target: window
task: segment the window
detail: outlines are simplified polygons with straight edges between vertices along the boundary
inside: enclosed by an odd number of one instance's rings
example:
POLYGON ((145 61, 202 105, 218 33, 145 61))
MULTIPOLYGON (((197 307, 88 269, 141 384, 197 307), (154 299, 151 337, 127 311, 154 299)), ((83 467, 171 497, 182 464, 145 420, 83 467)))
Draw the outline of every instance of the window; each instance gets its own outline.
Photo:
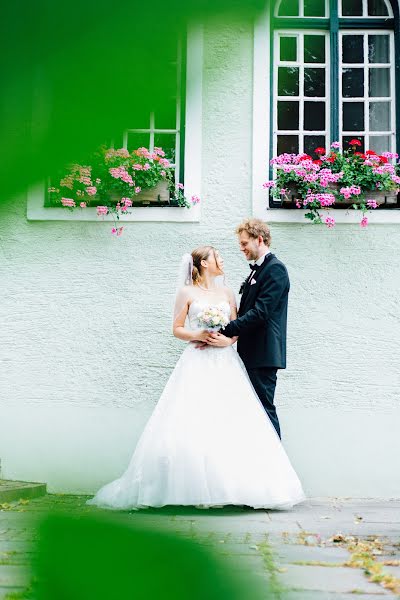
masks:
POLYGON ((184 141, 185 73, 185 48, 181 40, 177 47, 176 56, 171 56, 167 62, 167 67, 171 74, 168 80, 170 84, 169 88, 164 91, 163 106, 155 112, 151 111, 145 121, 141 123, 134 123, 134 128, 126 130, 123 135, 123 147, 130 151, 143 146, 153 152, 154 147, 162 147, 166 153, 166 157, 171 161, 175 170, 175 181, 183 183, 184 163, 184 141))
POLYGON ((313 151, 317 147, 328 147, 332 141, 340 141, 344 148, 349 140, 356 137, 362 141, 361 151, 369 149, 379 153, 400 151, 399 135, 396 139, 396 124, 399 120, 398 85, 394 71, 399 65, 399 28, 398 7, 387 0, 330 0, 330 4, 325 0, 278 0, 272 8, 270 17, 271 53, 270 86, 273 92, 269 118, 271 122, 269 152, 270 156, 282 153, 306 153, 318 158, 313 151))
MULTIPOLYGON (((171 56, 166 68, 170 69, 169 86, 163 92, 165 98, 161 109, 151 110, 141 122, 135 121, 133 116, 128 128, 112 141, 115 148, 124 147, 130 151, 141 146, 146 146, 152 151, 156 145, 166 150, 166 157, 172 161, 175 172, 175 180, 185 184, 185 195, 189 198, 193 195, 201 196, 202 104, 202 82, 203 34, 201 25, 193 25, 188 28, 186 43, 179 44, 177 55, 171 56)), ((50 208, 45 206, 45 192, 46 184, 42 182, 28 190, 27 216, 29 220, 67 220, 98 221, 95 207, 90 207, 82 211, 68 211, 62 208, 50 208)), ((166 206, 146 207, 135 207, 130 214, 123 215, 122 221, 150 221, 195 222, 199 220, 201 207, 197 204, 189 210, 166 206)))

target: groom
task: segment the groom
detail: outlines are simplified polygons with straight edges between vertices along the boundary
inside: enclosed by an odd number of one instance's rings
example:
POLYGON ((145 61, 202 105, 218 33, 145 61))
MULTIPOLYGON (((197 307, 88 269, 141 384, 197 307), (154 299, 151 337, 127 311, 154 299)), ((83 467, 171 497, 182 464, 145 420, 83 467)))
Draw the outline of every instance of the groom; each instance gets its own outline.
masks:
POLYGON ((244 254, 247 261, 254 261, 250 266, 251 272, 243 284, 240 291, 242 295, 237 319, 229 323, 221 333, 228 337, 238 336, 238 352, 244 363, 253 386, 280 438, 280 427, 274 403, 274 396, 277 378, 277 370, 286 368, 286 344, 288 295, 290 284, 286 267, 270 250, 271 235, 268 225, 259 219, 248 219, 237 227, 236 232, 239 239, 240 249, 244 254))

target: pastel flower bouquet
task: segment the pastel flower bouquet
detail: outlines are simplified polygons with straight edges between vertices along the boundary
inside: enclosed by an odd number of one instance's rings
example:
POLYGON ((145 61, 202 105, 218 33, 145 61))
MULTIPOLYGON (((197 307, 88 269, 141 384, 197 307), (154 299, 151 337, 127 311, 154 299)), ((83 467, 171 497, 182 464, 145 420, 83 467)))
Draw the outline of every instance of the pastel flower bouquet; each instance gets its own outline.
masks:
POLYGON ((272 196, 281 201, 295 199, 295 208, 308 209, 304 216, 315 223, 325 223, 329 229, 335 226, 335 219, 329 215, 329 208, 342 205, 360 211, 362 216, 360 223, 362 228, 368 225, 367 211, 378 207, 387 195, 397 195, 400 187, 400 167, 397 153, 385 152, 380 156, 370 149, 365 152, 356 151, 362 146, 360 140, 354 139, 349 141, 349 148, 341 152, 339 142, 333 142, 328 152, 323 148, 316 148, 314 152, 319 158, 314 160, 308 154, 281 154, 270 161, 275 169, 275 178, 262 186, 270 191, 272 196), (319 212, 325 209, 328 214, 324 215, 319 212))
MULTIPOLYGON (((126 148, 114 149, 103 146, 93 154, 87 165, 71 164, 62 175, 57 183, 48 187, 48 205, 53 206, 61 206, 71 210, 78 209, 84 209, 91 205, 96 207, 98 216, 103 217, 108 214, 113 215, 115 225, 121 214, 127 213, 131 207, 141 204, 141 195, 143 191, 154 188, 164 181, 168 201, 163 203, 188 208, 200 201, 197 196, 192 196, 190 203, 185 195, 183 183, 175 183, 175 173, 162 148, 155 147, 153 153, 143 147, 135 149, 130 153, 126 148)), ((119 236, 122 229, 115 226, 111 232, 119 236)))
POLYGON ((217 306, 209 306, 204 309, 198 314, 197 319, 199 326, 200 327, 209 331, 217 331, 226 326, 229 322, 229 320, 225 313, 217 306))

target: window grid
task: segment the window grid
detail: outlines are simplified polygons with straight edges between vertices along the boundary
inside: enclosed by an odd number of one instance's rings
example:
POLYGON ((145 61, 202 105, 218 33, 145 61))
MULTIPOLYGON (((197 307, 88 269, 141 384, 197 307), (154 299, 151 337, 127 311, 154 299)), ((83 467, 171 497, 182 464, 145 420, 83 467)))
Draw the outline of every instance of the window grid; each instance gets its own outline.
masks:
POLYGON ((275 31, 275 45, 274 52, 278 59, 274 61, 275 66, 274 81, 274 96, 276 100, 274 104, 275 108, 273 115, 274 122, 273 125, 274 136, 273 143, 273 151, 275 156, 277 154, 278 140, 278 135, 298 135, 299 139, 299 153, 304 153, 304 135, 325 136, 325 144, 328 144, 329 132, 330 101, 329 98, 330 64, 329 41, 328 33, 318 30, 305 30, 298 34, 293 35, 293 31, 288 30, 275 31), (286 96, 278 95, 278 71, 279 67, 295 67, 299 68, 299 96, 286 96), (304 92, 304 70, 307 68, 325 68, 325 96, 305 97, 304 92), (291 101, 299 103, 299 128, 296 130, 278 129, 278 111, 277 109, 279 101, 291 101), (308 130, 304 129, 304 102, 325 102, 325 130, 308 130), (304 35, 313 35, 324 36, 325 42, 325 63, 304 62, 304 35), (297 61, 282 61, 280 55, 280 41, 282 37, 295 37, 297 41, 297 61))
POLYGON ((182 100, 181 96, 182 80, 182 44, 179 42, 177 46, 177 58, 176 81, 176 109, 175 116, 176 128, 155 128, 155 113, 151 111, 149 121, 149 128, 135 128, 123 130, 123 147, 127 149, 129 133, 140 133, 149 134, 149 151, 153 153, 155 144, 155 134, 175 134, 175 160, 171 163, 171 167, 175 169, 175 181, 179 183, 181 175, 181 116, 182 100))
MULTIPOLYGON (((283 16, 283 18, 295 19, 299 18, 307 18, 326 19, 327 17, 329 7, 328 0, 324 0, 324 16, 313 16, 309 17, 304 15, 304 0, 299 0, 299 14, 295 16, 283 16)), ((276 3, 275 12, 275 17, 282 18, 279 14, 280 6, 288 0, 281 0, 276 3)))
MULTIPOLYGON (((388 12, 388 15, 377 17, 373 15, 368 15, 368 0, 362 0, 362 15, 355 18, 366 18, 371 19, 382 18, 393 18, 393 11, 389 1, 388 3, 387 0, 383 0, 388 12)), ((349 19, 353 19, 356 17, 343 15, 342 6, 342 0, 339 0, 339 14, 340 18, 349 19)))
POLYGON ((374 144, 370 140, 379 135, 384 135, 390 137, 390 146, 386 149, 394 153, 396 144, 395 133, 396 129, 394 103, 395 80, 394 59, 394 32, 389 31, 385 32, 381 30, 369 30, 365 33, 359 30, 347 30, 339 33, 339 88, 340 108, 339 112, 340 118, 339 122, 340 126, 340 140, 344 136, 364 137, 365 149, 369 149, 374 144), (348 98, 343 98, 343 91, 342 78, 344 69, 350 68, 363 68, 364 79, 363 96, 348 98), (391 109, 390 130, 375 131, 371 132, 369 118, 370 102, 391 102, 391 109), (369 96, 369 70, 376 68, 390 68, 390 88, 391 94, 388 96, 377 97, 369 96), (364 128, 361 130, 343 130, 343 107, 344 103, 362 102, 364 103, 364 128), (384 35, 389 36, 389 63, 369 63, 368 35, 384 35), (343 37, 347 35, 354 35, 363 36, 363 41, 364 63, 343 63, 343 37))

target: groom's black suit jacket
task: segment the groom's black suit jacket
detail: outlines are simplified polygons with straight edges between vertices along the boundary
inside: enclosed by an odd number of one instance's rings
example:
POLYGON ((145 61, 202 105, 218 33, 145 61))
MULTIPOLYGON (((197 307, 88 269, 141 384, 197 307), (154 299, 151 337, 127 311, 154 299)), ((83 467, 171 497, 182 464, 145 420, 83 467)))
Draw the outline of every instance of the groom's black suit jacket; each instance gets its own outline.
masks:
POLYGON ((238 352, 247 368, 274 367, 280 369, 286 368, 286 346, 288 295, 290 284, 287 270, 283 263, 274 254, 268 254, 254 275, 255 284, 250 285, 249 278, 245 284, 237 319, 229 323, 221 333, 229 337, 238 336, 238 352))

